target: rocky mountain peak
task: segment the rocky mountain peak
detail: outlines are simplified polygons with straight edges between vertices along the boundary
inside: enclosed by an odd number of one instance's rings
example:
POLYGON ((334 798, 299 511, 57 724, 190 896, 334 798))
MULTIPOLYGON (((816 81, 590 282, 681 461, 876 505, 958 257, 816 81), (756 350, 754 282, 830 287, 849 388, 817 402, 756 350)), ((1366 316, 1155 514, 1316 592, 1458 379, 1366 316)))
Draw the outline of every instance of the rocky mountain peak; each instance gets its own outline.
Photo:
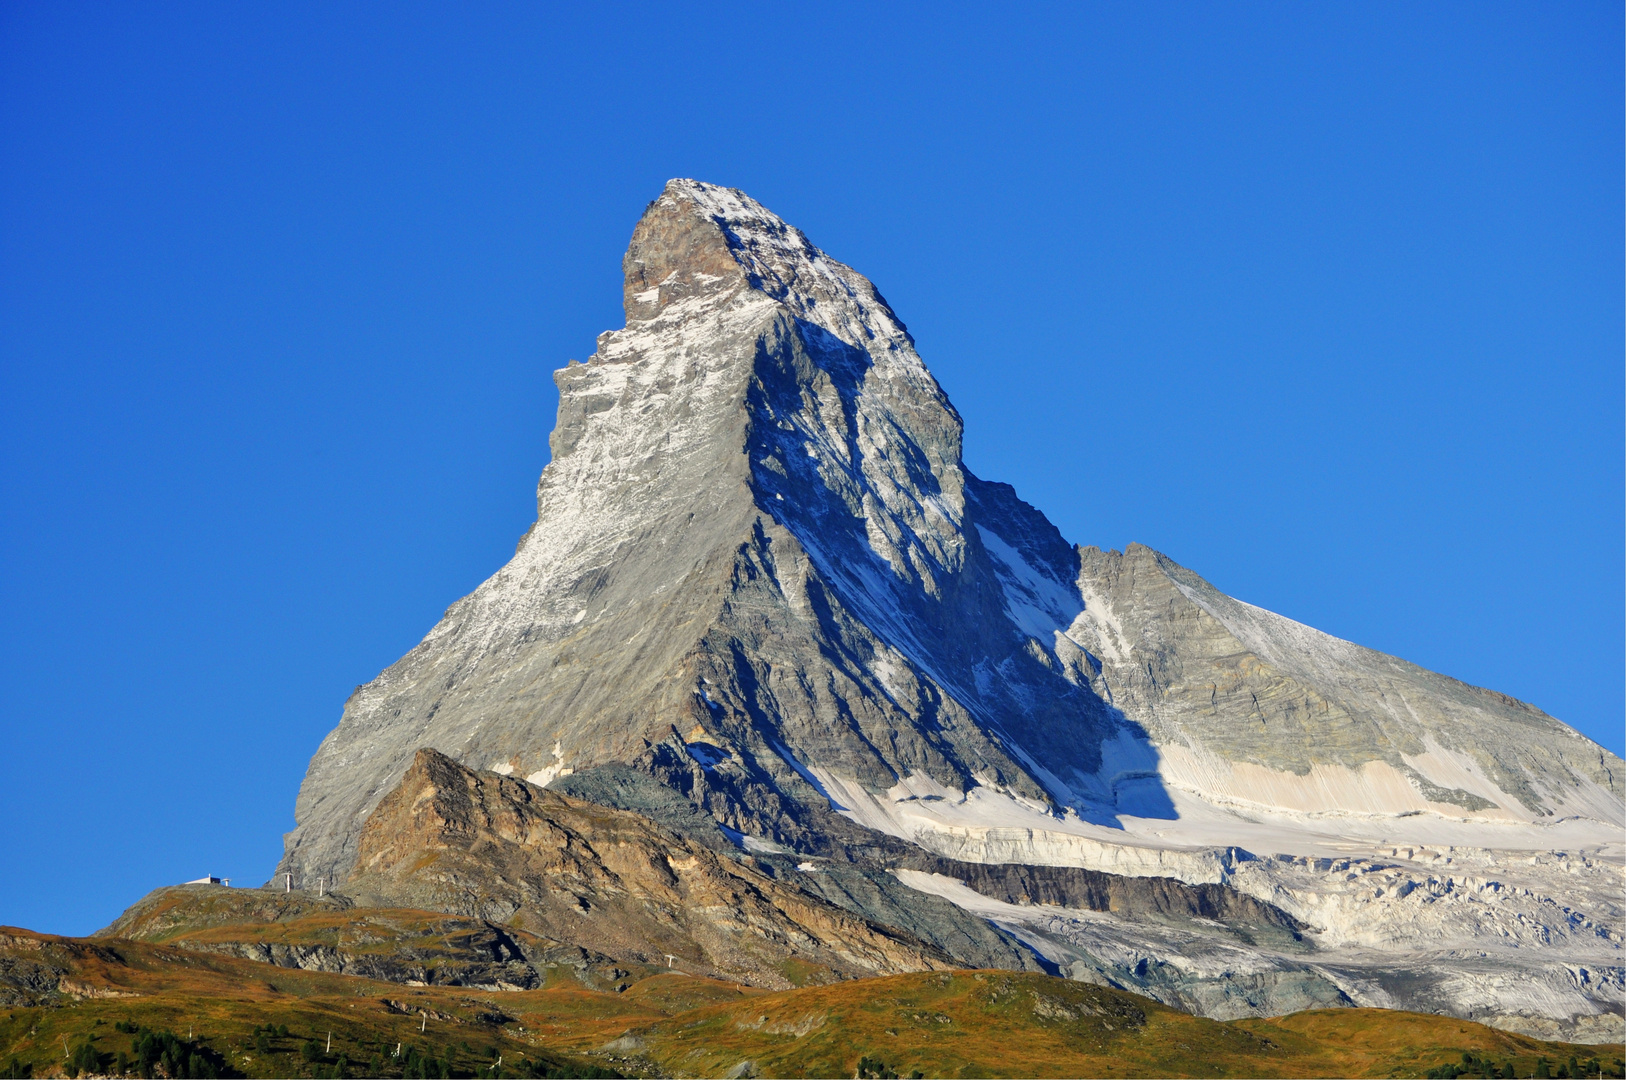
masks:
POLYGON ((699 297, 713 299, 747 286, 746 273, 730 248, 723 226, 694 196, 703 193, 706 186, 674 179, 639 219, 623 259, 624 282, 623 303, 628 326, 656 318, 672 303, 699 297))
MULTIPOLYGON (((407 824, 364 826, 416 762, 503 776, 508 795, 550 785, 603 805, 685 806, 749 850, 862 864, 919 849, 959 863, 1049 865, 1231 886, 1284 907, 1364 972, 1362 949, 1411 949, 1421 926, 1460 951, 1549 949, 1524 965, 1557 994, 1568 962, 1619 964, 1619 871, 1626 765, 1540 710, 1354 645, 1232 598, 1151 548, 1076 548, 1008 486, 978 479, 961 462, 961 420, 875 286, 740 191, 674 179, 637 222, 624 262, 627 326, 601 335, 593 357, 555 372, 560 401, 534 523, 508 564, 451 608, 418 646, 354 695, 310 764, 282 868, 303 878, 347 876, 407 824), (1548 917, 1561 888, 1589 911, 1582 922, 1548 917), (1470 875, 1439 881, 1438 858, 1470 875)), ((983 911, 936 875, 917 873, 908 887, 983 911)), ((1061 964, 1086 937, 1083 927, 1046 956, 1061 964)), ((1578 1010, 1593 1010, 1598 990, 1562 990, 1578 1010)), ((1356 975, 1337 992, 1376 1002, 1356 975)))
MULTIPOLYGON (((961 419, 920 359, 903 324, 867 278, 814 246, 803 233, 740 191, 686 179, 672 180, 639 220, 623 261, 627 328, 602 334, 592 359, 559 372, 560 420, 553 438, 555 474, 587 425, 576 418, 608 410, 610 393, 648 390, 657 396, 638 411, 639 425, 648 430, 655 416, 669 415, 687 431, 706 431, 728 442, 722 450, 752 459, 760 508, 782 521, 808 511, 829 522, 834 502, 902 582, 935 588, 935 578, 964 558, 961 419), (806 482, 783 485, 793 472, 806 482)), ((619 455, 629 434, 606 416, 589 425, 613 440, 607 452, 619 455)))
POLYGON ((629 327, 661 318, 674 302, 681 305, 671 316, 691 317, 702 304, 722 300, 741 288, 753 289, 781 303, 796 316, 859 348, 912 348, 913 341, 888 304, 865 277, 816 248, 802 232, 741 191, 689 179, 673 179, 647 209, 636 226, 624 260, 624 306, 629 327))

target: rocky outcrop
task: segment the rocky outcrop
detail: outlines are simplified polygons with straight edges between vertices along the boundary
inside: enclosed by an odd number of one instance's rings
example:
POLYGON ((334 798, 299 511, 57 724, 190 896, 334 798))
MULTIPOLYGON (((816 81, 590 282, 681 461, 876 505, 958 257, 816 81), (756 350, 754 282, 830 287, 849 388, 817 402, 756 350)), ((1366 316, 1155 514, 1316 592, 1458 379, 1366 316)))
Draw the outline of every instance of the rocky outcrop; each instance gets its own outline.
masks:
POLYGON ((129 907, 108 926, 97 932, 95 937, 115 937, 163 943, 182 936, 190 936, 216 928, 238 928, 246 925, 283 923, 309 916, 333 916, 350 910, 354 905, 347 896, 268 887, 260 889, 234 889, 217 885, 189 884, 157 888, 129 907))
POLYGON ((1302 942, 1306 925, 1280 909, 1226 886, 1206 883, 1190 885, 1171 878, 1119 876, 1071 867, 978 864, 918 855, 904 861, 906 869, 953 878, 982 895, 1001 902, 1020 905, 1037 905, 1110 913, 1129 920, 1188 925, 1196 920, 1225 927, 1251 944, 1258 941, 1284 946, 1302 942))
POLYGON ((435 751, 423 750, 397 788, 374 810, 361 837, 359 862, 349 887, 358 900, 442 910, 503 923, 550 939, 567 941, 618 959, 777 988, 805 982, 957 967, 951 957, 903 933, 863 920, 773 880, 747 864, 686 840, 635 814, 572 799, 496 773, 474 773, 435 751))
POLYGON ((117 951, 106 944, 37 933, 17 928, 0 926, 0 1006, 21 1007, 58 1004, 65 999, 79 999, 130 996, 122 990, 77 977, 85 971, 121 966, 123 962, 117 951))
POLYGON ((607 956, 491 922, 428 911, 358 905, 343 895, 185 885, 156 889, 96 936, 160 943, 192 951, 241 958, 282 967, 350 975, 414 985, 462 986, 492 990, 527 990, 545 987, 553 976, 565 976, 593 989, 618 984, 633 973, 607 956))
MULTIPOLYGON (((1042 971, 1044 964, 1026 945, 942 898, 925 895, 902 884, 887 868, 918 856, 919 850, 883 835, 868 835, 868 856, 837 860, 808 858, 736 833, 732 839, 717 822, 680 793, 681 777, 675 787, 661 781, 659 774, 610 763, 554 780, 548 790, 640 814, 693 842, 730 856, 739 856, 742 844, 749 848, 755 869, 795 889, 878 924, 897 928, 944 952, 965 967, 1042 971)), ((860 857, 859 845, 851 845, 846 854, 860 857)))

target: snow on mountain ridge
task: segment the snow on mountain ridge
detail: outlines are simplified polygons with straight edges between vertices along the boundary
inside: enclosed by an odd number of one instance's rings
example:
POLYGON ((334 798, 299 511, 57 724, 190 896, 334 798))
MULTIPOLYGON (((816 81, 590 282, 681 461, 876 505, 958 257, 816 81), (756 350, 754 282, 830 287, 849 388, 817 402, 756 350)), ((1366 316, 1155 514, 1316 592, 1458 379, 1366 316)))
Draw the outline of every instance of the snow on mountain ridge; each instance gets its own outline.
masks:
POLYGON ((687 199, 725 231, 731 252, 746 274, 750 286, 788 306, 798 318, 815 324, 850 345, 873 351, 874 344, 903 353, 922 376, 927 372, 914 353, 912 337, 868 279, 823 253, 802 232, 742 192, 696 181, 679 179, 670 181, 657 203, 687 199))

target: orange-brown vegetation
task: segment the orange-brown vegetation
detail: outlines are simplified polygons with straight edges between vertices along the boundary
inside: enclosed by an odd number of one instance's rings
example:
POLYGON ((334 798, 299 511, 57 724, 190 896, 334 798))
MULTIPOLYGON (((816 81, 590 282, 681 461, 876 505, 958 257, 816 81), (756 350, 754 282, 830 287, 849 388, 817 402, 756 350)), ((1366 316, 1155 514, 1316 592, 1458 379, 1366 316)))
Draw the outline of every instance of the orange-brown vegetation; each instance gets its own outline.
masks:
POLYGON ((168 1030, 206 1045, 244 1076, 310 1076, 346 1057, 350 1075, 400 1075, 397 1046, 451 1059, 463 1075, 495 1076, 499 1056, 508 1075, 520 1061, 568 1069, 595 1065, 631 1075, 853 1076, 861 1057, 905 1076, 1418 1076, 1469 1051, 1532 1074, 1540 1056, 1553 1063, 1599 1055, 1600 1048, 1541 1042, 1449 1018, 1360 1009, 1315 1011, 1277 1019, 1222 1023, 1181 1013, 1135 995, 1040 975, 999 971, 918 973, 774 992, 673 972, 646 973, 622 990, 590 988, 568 968, 551 974, 544 988, 519 993, 450 986, 412 986, 274 965, 125 939, 71 939, 0 929, 0 971, 12 1004, 0 1007, 0 1065, 14 1057, 41 1077, 60 1073, 71 1049, 88 1040, 109 1056, 131 1041, 114 1024, 168 1030), (288 1036, 256 1041, 261 1025, 286 1026, 288 1036), (49 990, 27 1004, 21 983, 42 987, 56 979, 49 990), (298 1053, 308 1039, 323 1050, 314 1064, 298 1053))
MULTIPOLYGON (((1180 1012, 1135 995, 1036 974, 984 971, 901 975, 757 996, 693 1009, 650 1025, 630 1028, 617 1045, 627 1052, 635 1050, 670 1075, 852 1076, 861 1057, 880 1062, 900 1076, 1101 1077, 1251 1076, 1268 1077, 1417 1076, 1468 1051, 1514 1062, 1521 1076, 1533 1075, 1538 1056, 1556 1064, 1577 1053, 1583 1060, 1599 1049, 1546 1043, 1456 1019, 1368 1009, 1325 1010, 1272 1020, 1221 1023, 1180 1012)), ((586 1048, 585 1043, 564 1038, 557 1045, 586 1048)))

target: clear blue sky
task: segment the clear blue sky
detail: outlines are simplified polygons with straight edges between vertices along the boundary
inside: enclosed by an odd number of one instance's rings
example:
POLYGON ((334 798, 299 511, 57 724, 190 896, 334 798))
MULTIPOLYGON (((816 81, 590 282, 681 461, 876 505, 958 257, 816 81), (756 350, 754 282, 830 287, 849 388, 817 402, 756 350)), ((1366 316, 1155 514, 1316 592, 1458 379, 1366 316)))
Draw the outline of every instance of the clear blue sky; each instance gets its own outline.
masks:
POLYGON ((970 467, 1014 486, 1081 544, 1150 543, 1235 595, 1344 637, 1533 702, 1618 752, 1623 748, 1622 12, 1620 3, 1304 4, 917 5, 11 4, 0 6, 0 706, 0 922, 71 934, 97 929, 151 887, 209 873, 259 883, 273 870, 305 765, 349 694, 418 641, 446 606, 500 566, 530 522, 556 401, 550 373, 620 324, 619 261, 634 221, 669 176, 741 186, 878 283, 965 418, 970 467))

